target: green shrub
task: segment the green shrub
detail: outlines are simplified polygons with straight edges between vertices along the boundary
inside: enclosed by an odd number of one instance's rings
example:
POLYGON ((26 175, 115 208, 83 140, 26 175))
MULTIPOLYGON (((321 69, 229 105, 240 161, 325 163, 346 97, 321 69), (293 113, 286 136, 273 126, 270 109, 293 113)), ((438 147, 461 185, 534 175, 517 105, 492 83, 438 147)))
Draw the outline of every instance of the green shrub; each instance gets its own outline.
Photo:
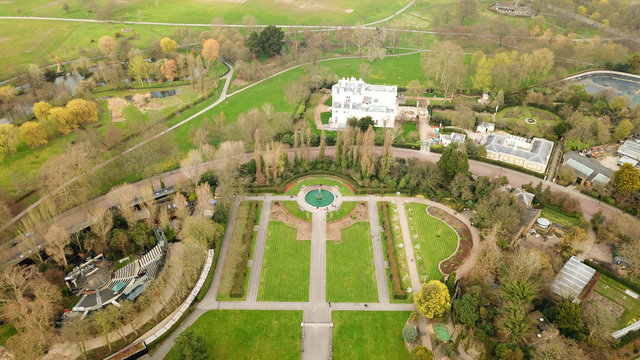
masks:
POLYGON ((244 284, 247 272, 247 263, 250 256, 251 241, 253 237, 253 230, 257 213, 258 205, 258 201, 252 201, 250 204, 249 214, 247 219, 246 224, 242 238, 241 247, 241 260, 236 266, 234 276, 233 285, 230 291, 230 296, 234 298, 240 298, 244 296, 244 284))
POLYGON ((416 326, 413 324, 409 323, 407 324, 406 324, 402 331, 402 336, 405 341, 411 343, 415 341, 418 335, 418 331, 416 326))
POLYGON ((410 360, 433 360, 433 353, 425 347, 423 346, 417 346, 411 351, 410 356, 410 360))

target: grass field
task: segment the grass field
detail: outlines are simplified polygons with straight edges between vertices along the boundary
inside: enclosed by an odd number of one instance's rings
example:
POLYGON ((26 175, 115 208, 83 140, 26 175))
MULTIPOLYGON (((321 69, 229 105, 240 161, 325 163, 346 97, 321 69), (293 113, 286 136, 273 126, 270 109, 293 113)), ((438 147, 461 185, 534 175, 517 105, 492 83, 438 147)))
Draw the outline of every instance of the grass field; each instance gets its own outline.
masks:
POLYGON ((566 227, 579 226, 580 220, 578 217, 567 214, 560 209, 553 207, 544 207, 541 212, 540 217, 546 218, 552 222, 559 224, 566 227))
POLYGON ((282 223, 282 222, 269 222, 269 226, 258 294, 258 301, 308 301, 310 262, 310 241, 296 241, 296 230, 282 223))
POLYGON ((332 114, 332 113, 328 111, 326 112, 322 112, 321 115, 321 120, 322 124, 328 124, 332 114))
POLYGON ((438 280, 442 275, 439 269, 439 263, 454 253, 457 247, 458 239, 457 234, 445 223, 431 216, 426 212, 427 206, 422 204, 411 203, 406 205, 406 211, 416 258, 417 267, 423 280, 438 280))
POLYGON ((378 298, 370 230, 369 224, 365 222, 358 222, 342 231, 342 242, 327 241, 327 301, 332 302, 377 302, 378 298))
MULTIPOLYGON (((217 0, 183 0, 179 2, 165 1, 129 0, 114 8, 113 19, 123 18, 132 21, 139 21, 210 24, 214 17, 223 17, 227 24, 240 24, 244 16, 248 14, 255 16, 259 24, 278 24, 351 25, 361 22, 368 22, 383 19, 406 5, 409 1, 399 0, 389 0, 382 3, 374 0, 327 0, 319 3, 311 0, 280 1, 274 0, 251 0, 239 1, 217 0)), ((86 11, 90 8, 77 1, 69 2, 69 13, 63 12, 61 3, 48 0, 21 0, 11 2, 7 1, 0 3, 0 15, 14 16, 18 15, 81 18, 95 18, 95 13, 86 11), (20 9, 20 14, 15 10, 20 9)), ((98 10, 104 6, 108 0, 97 0, 90 2, 97 5, 98 10)))
MULTIPOLYGON (((301 347, 300 324, 303 318, 302 311, 254 311, 232 310, 213 310, 205 313, 190 327, 195 333, 203 338, 210 359, 252 359, 275 360, 300 358, 301 347)), ((173 348, 167 355, 165 359, 174 360, 181 359, 173 348)))
POLYGON ((285 193, 288 195, 295 195, 299 192, 303 185, 308 186, 322 184, 331 187, 338 185, 339 187, 339 191, 344 195, 354 195, 353 191, 347 186, 345 184, 343 180, 337 178, 329 177, 309 177, 307 178, 301 178, 295 181, 295 184, 285 193))
POLYGON ((401 335, 405 323, 411 312, 384 312, 362 311, 332 311, 333 331, 333 360, 367 360, 371 359, 400 360, 408 360, 408 353, 401 335))

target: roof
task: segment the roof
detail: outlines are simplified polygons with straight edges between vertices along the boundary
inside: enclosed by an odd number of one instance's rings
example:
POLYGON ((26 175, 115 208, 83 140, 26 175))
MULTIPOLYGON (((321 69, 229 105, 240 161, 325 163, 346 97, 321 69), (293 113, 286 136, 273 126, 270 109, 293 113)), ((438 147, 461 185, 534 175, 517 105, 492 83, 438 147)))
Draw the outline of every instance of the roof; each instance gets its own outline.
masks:
POLYGON ((487 122, 488 121, 483 121, 477 126, 481 126, 488 129, 489 128, 495 128, 495 123, 487 122))
POLYGON ((465 141, 466 137, 466 134, 456 133, 457 132, 453 132, 450 134, 440 134, 440 139, 443 140, 448 140, 451 142, 461 143, 465 141))
POLYGON ((526 139, 511 135, 505 136, 497 134, 488 134, 481 141, 487 151, 510 155, 528 160, 530 162, 541 164, 546 166, 550 157, 554 143, 545 139, 534 137, 530 142, 526 139))
POLYGON ((565 298, 573 298, 575 302, 579 302, 578 298, 582 291, 593 277, 596 272, 596 270, 584 264, 576 257, 572 256, 565 264, 553 281, 551 288, 554 293, 565 298))
POLYGON ((638 161, 627 156, 623 156, 619 159, 618 164, 630 163, 632 166, 636 166, 638 163, 638 161))
POLYGON ((514 196, 519 200, 529 207, 531 204, 535 195, 535 194, 524 191, 517 187, 514 191, 514 196))
POLYGON ((573 168, 578 176, 588 181, 605 184, 609 182, 613 174, 614 171, 601 165, 598 161, 591 158, 588 158, 573 151, 565 154, 565 161, 564 165, 573 168))
POLYGON ((620 155, 626 156, 633 159, 638 160, 640 161, 640 143, 638 143, 632 140, 626 140, 619 148, 617 151, 620 155))

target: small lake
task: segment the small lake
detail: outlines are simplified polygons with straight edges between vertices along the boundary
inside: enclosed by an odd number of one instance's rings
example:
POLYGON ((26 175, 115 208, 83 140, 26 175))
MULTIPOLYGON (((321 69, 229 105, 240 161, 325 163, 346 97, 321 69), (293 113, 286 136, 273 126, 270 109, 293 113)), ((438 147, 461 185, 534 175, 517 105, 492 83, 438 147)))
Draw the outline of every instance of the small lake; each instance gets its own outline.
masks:
POLYGON ((179 93, 179 89, 171 89, 173 90, 156 91, 152 91, 151 93, 151 97, 155 99, 163 98, 173 96, 178 94, 179 93))
POLYGON ((631 106, 640 103, 640 79, 636 79, 629 76, 612 74, 595 73, 597 74, 588 74, 571 81, 575 84, 583 85, 588 93, 593 94, 603 91, 609 91, 613 93, 617 96, 624 96, 628 98, 631 106))

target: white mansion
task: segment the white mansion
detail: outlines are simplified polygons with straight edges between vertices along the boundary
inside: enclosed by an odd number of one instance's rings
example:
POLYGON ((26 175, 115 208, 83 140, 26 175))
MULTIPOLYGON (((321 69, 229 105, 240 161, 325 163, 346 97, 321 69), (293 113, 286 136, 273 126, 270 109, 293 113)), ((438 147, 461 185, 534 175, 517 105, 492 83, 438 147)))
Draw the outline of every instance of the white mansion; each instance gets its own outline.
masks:
POLYGON ((394 127, 395 120, 397 112, 396 100, 397 92, 397 86, 368 85, 361 79, 352 78, 349 79, 345 78, 340 79, 337 83, 332 86, 332 105, 331 109, 332 115, 329 121, 329 127, 340 128, 346 127, 348 119, 354 117, 359 118, 370 116, 374 121, 375 127, 394 127))

